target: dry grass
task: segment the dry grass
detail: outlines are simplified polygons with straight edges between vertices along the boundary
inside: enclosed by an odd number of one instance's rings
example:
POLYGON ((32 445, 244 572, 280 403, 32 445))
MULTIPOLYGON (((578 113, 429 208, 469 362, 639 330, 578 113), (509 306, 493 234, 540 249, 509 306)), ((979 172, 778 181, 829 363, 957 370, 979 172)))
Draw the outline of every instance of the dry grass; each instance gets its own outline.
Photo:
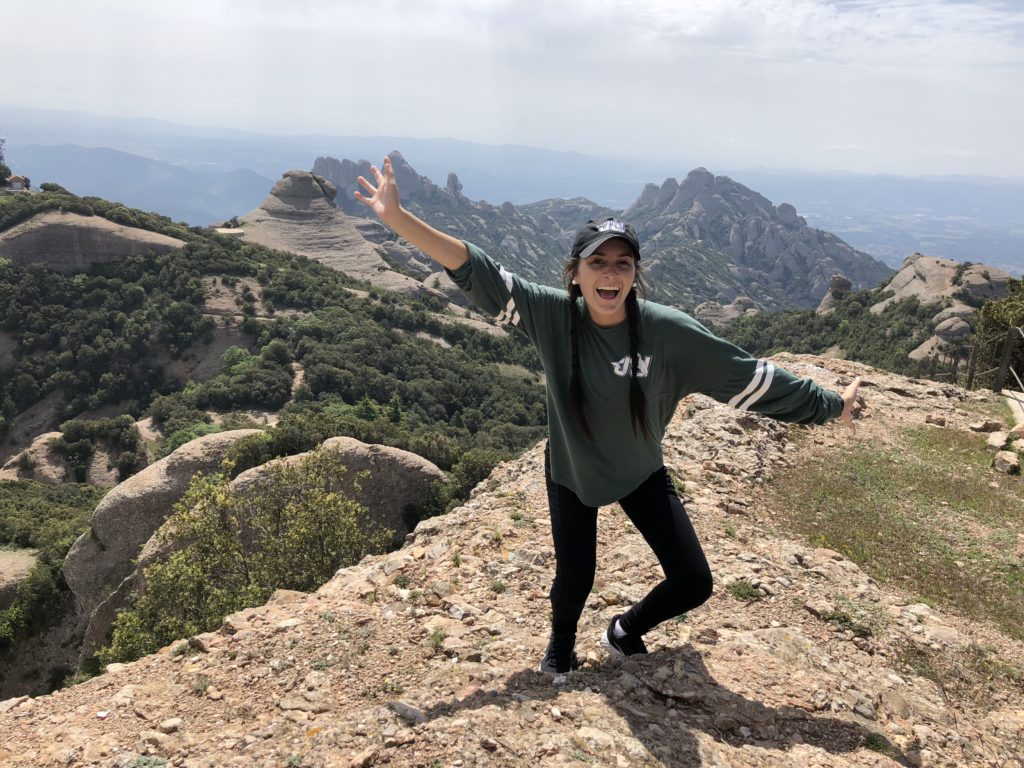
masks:
POLYGON ((1019 551, 1024 541, 1024 487, 1020 478, 1001 475, 989 469, 991 455, 985 448, 984 436, 942 428, 912 427, 892 432, 896 447, 882 447, 865 439, 834 450, 829 456, 807 458, 801 467, 778 477, 769 488, 768 504, 778 514, 782 525, 816 545, 839 550, 880 582, 892 583, 930 603, 970 617, 992 621, 1013 638, 1024 639, 1024 574, 1019 551))

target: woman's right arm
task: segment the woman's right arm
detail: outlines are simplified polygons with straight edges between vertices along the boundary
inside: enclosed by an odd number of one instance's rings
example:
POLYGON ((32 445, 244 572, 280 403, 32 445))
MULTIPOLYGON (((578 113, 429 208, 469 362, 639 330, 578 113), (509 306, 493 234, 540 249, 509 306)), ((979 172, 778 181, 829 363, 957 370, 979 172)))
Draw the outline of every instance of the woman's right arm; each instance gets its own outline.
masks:
POLYGON ((366 198, 360 191, 355 191, 355 198, 369 207, 384 224, 392 229, 401 237, 414 245, 440 265, 450 270, 454 270, 466 263, 470 257, 463 242, 432 227, 402 207, 399 198, 399 192, 390 157, 385 157, 383 164, 383 173, 375 166, 371 166, 371 171, 375 178, 376 186, 362 176, 358 176, 358 182, 371 196, 366 198))

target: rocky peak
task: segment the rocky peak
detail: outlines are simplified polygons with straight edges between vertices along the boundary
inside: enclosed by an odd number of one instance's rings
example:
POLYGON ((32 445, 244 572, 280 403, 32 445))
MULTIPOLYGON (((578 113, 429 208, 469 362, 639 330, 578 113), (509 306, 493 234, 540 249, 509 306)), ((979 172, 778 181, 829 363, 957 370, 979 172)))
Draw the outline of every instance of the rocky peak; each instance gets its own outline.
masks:
MULTIPOLYGON (((359 187, 357 179, 360 175, 372 181, 371 162, 366 160, 353 161, 346 159, 340 160, 330 157, 318 157, 314 163, 313 172, 322 176, 342 192, 337 201, 339 206, 349 214, 361 217, 367 216, 365 207, 354 198, 354 193, 359 187)), ((389 153, 403 203, 426 198, 434 201, 462 198, 462 184, 454 173, 449 174, 446 186, 442 188, 436 185, 428 178, 418 173, 398 150, 389 153)))
POLYGON ((452 193, 452 194, 461 196, 463 187, 461 182, 455 172, 449 172, 446 184, 446 190, 452 193))
POLYGON ((851 247, 833 235, 810 227, 790 203, 782 203, 776 206, 764 196, 725 176, 717 176, 700 166, 689 172, 681 184, 669 177, 659 188, 649 185, 623 215, 637 230, 641 237, 656 241, 659 248, 678 250, 680 259, 688 258, 686 239, 699 241, 721 253, 730 266, 715 279, 723 285, 716 301, 725 303, 745 293, 767 308, 777 308, 786 304, 813 306, 819 303, 828 291, 830 276, 838 272, 845 274, 859 287, 873 287, 892 273, 886 265, 851 247))
POLYGON ((333 201, 337 193, 335 186, 325 178, 317 174, 301 170, 291 170, 284 173, 281 180, 277 182, 271 191, 271 195, 283 200, 314 200, 325 197, 328 201, 333 201))
POLYGON ((431 293, 440 298, 441 294, 428 290, 418 280, 395 271, 384 258, 384 253, 400 264, 402 259, 389 252, 384 244, 375 245, 362 236, 355 224, 363 221, 345 213, 346 206, 365 216, 366 208, 351 196, 357 186, 354 180, 358 175, 369 175, 369 164, 364 170, 354 163, 333 161, 328 170, 338 172, 340 179, 332 180, 315 171, 292 170, 285 173, 258 208, 241 218, 245 239, 272 248, 290 251, 319 261, 339 271, 382 287, 412 295, 431 293), (338 195, 338 188, 344 189, 344 194, 338 195))

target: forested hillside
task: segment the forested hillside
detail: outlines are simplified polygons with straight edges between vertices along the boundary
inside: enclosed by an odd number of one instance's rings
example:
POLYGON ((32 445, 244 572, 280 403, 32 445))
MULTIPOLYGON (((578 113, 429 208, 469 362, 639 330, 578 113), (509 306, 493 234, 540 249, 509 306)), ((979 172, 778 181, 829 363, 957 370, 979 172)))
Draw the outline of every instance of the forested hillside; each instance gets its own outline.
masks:
MULTIPOLYGON (((461 498, 498 463, 540 439, 547 420, 537 358, 522 336, 479 330, 464 322, 466 311, 433 298, 409 299, 362 284, 306 258, 253 245, 95 198, 80 198, 52 185, 44 193, 0 197, 0 232, 43 211, 63 211, 104 217, 122 224, 171 235, 187 243, 177 251, 131 257, 74 274, 0 260, 0 438, 10 454, 20 413, 48 408, 63 434, 56 445, 79 477, 100 444, 115 460, 120 480, 146 465, 134 421, 149 415, 162 436, 155 455, 163 455, 196 436, 250 422, 236 411, 253 408, 277 413, 278 422, 259 439, 245 442, 233 456, 235 473, 276 456, 306 451, 335 434, 407 449, 448 471, 448 481, 419 515, 435 514, 461 498), (191 379, 181 374, 183 361, 215 333, 234 339, 213 375, 191 379), (218 291, 238 298, 233 312, 209 312, 210 294, 218 291), (124 414, 118 418, 95 418, 104 413, 124 414)), ((0 481, 0 543, 39 549, 39 559, 11 605, 0 610, 0 651, 60 618, 69 600, 60 567, 70 544, 84 531, 102 490, 55 495, 35 482, 0 481)), ((23 453, 19 469, 32 462, 23 453)))

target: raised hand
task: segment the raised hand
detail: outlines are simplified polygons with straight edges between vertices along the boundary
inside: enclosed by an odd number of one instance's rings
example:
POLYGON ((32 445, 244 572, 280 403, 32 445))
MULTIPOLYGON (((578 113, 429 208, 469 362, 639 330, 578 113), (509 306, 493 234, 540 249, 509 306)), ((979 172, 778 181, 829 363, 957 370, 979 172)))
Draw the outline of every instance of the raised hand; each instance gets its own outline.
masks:
POLYGON ((371 196, 367 197, 358 190, 353 194, 355 198, 369 207, 383 223, 389 224, 401 209, 399 198, 399 192, 390 157, 385 157, 383 164, 383 173, 375 166, 370 166, 377 185, 372 184, 363 176, 358 177, 357 181, 371 196))

